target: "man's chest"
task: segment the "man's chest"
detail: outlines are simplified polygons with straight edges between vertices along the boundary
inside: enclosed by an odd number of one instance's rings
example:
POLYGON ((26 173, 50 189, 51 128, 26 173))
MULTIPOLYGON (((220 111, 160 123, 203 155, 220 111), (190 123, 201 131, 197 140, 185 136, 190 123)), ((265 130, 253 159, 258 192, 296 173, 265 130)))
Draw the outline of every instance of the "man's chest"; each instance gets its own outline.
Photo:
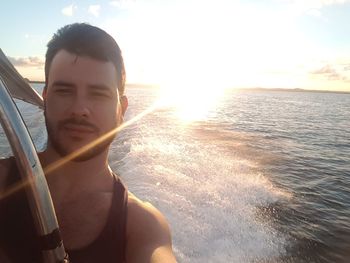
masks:
POLYGON ((81 198, 62 203, 56 207, 56 214, 60 228, 61 233, 65 247, 69 249, 77 249, 85 247, 94 241, 99 235, 101 233, 107 222, 112 202, 112 194, 108 193, 109 194, 103 194, 91 196, 82 196, 81 198))

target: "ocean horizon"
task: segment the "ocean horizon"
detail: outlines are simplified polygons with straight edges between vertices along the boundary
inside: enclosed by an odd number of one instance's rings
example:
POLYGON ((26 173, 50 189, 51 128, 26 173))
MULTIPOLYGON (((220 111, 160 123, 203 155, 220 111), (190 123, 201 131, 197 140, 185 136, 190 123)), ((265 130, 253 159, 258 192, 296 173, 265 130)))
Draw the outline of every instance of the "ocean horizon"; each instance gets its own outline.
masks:
MULTIPOLYGON (((327 89, 323 90, 300 88, 278 88, 256 87, 230 87, 226 89, 228 90, 239 91, 271 91, 292 92, 303 92, 324 93, 333 93, 346 94, 350 94, 350 91, 342 90, 337 90, 327 89)), ((133 83, 126 83, 126 87, 129 88, 160 88, 161 84, 153 84, 133 83)), ((25 79, 26 81, 33 85, 33 84, 39 86, 44 85, 46 81, 36 80, 30 80, 26 78, 25 79)))

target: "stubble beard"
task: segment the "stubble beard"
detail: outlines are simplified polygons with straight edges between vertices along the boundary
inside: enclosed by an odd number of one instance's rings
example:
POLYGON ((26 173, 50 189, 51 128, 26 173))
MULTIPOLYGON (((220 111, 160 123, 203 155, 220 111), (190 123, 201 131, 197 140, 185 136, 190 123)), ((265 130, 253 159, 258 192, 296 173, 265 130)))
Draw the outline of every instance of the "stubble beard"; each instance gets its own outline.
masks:
MULTIPOLYGON (((61 140, 58 135, 59 131, 63 129, 63 125, 67 123, 71 123, 83 125, 89 125, 90 128, 94 128, 96 134, 99 134, 99 130, 96 126, 87 123, 83 121, 79 121, 72 118, 59 122, 56 127, 48 120, 47 115, 45 110, 44 112, 45 120, 48 137, 48 143, 62 158, 66 157, 76 151, 78 151, 81 149, 72 150, 74 151, 68 149, 61 140)), ((74 162, 84 162, 89 160, 97 156, 108 149, 110 145, 113 141, 116 135, 114 132, 113 134, 104 139, 103 141, 86 150, 70 160, 74 162)), ((94 140, 96 140, 100 137, 98 137, 94 140)), ((90 142, 86 143, 89 144, 90 142)), ((81 146, 84 147, 85 145, 81 146)))

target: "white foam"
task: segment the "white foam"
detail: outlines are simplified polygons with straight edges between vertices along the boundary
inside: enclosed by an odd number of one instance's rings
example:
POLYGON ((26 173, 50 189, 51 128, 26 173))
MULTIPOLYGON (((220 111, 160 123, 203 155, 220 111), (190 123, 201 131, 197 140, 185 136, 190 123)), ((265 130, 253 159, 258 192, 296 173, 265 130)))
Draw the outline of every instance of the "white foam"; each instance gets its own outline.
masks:
POLYGON ((259 219, 257 207, 267 206, 287 196, 274 187, 259 171, 258 165, 247 159, 238 158, 240 154, 216 147, 215 141, 210 141, 205 143, 184 130, 180 131, 172 128, 158 132, 155 124, 157 120, 153 119, 155 123, 141 124, 138 130, 128 141, 130 145, 130 151, 124 159, 123 164, 113 167, 119 170, 128 185, 130 190, 142 199, 151 202, 164 213, 169 221, 172 230, 174 249, 179 262, 248 262, 270 260, 284 254, 285 238, 275 230, 269 222, 259 219))

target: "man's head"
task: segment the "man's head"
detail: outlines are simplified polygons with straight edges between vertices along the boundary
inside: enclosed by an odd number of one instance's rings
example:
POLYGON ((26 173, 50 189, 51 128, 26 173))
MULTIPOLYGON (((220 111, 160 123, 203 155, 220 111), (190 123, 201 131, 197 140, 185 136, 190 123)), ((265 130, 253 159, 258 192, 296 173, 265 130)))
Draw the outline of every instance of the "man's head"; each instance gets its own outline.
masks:
POLYGON ((45 84, 48 85, 48 81, 49 73, 52 61, 56 54, 61 50, 65 50, 73 54, 80 56, 86 56, 98 60, 108 62, 112 62, 116 69, 118 80, 118 89, 120 97, 124 94, 125 84, 125 72, 124 63, 120 48, 114 39, 107 33, 101 29, 91 25, 83 23, 76 23, 74 24, 66 25, 57 31, 57 32, 49 42, 47 46, 48 48, 46 53, 45 68, 45 84))
MULTIPOLYGON (((120 125, 128 103, 126 97, 121 95, 124 91, 125 75, 123 61, 119 47, 112 37, 102 30, 86 24, 72 24, 64 27, 58 31, 48 45, 47 58, 45 66, 46 84, 43 92, 45 121, 48 133, 48 149, 53 150, 63 157, 82 148, 86 145, 97 140, 120 125)), ((84 161, 94 157, 103 152, 107 153, 108 147, 114 138, 113 134, 82 155, 74 160, 79 161, 84 161)))

